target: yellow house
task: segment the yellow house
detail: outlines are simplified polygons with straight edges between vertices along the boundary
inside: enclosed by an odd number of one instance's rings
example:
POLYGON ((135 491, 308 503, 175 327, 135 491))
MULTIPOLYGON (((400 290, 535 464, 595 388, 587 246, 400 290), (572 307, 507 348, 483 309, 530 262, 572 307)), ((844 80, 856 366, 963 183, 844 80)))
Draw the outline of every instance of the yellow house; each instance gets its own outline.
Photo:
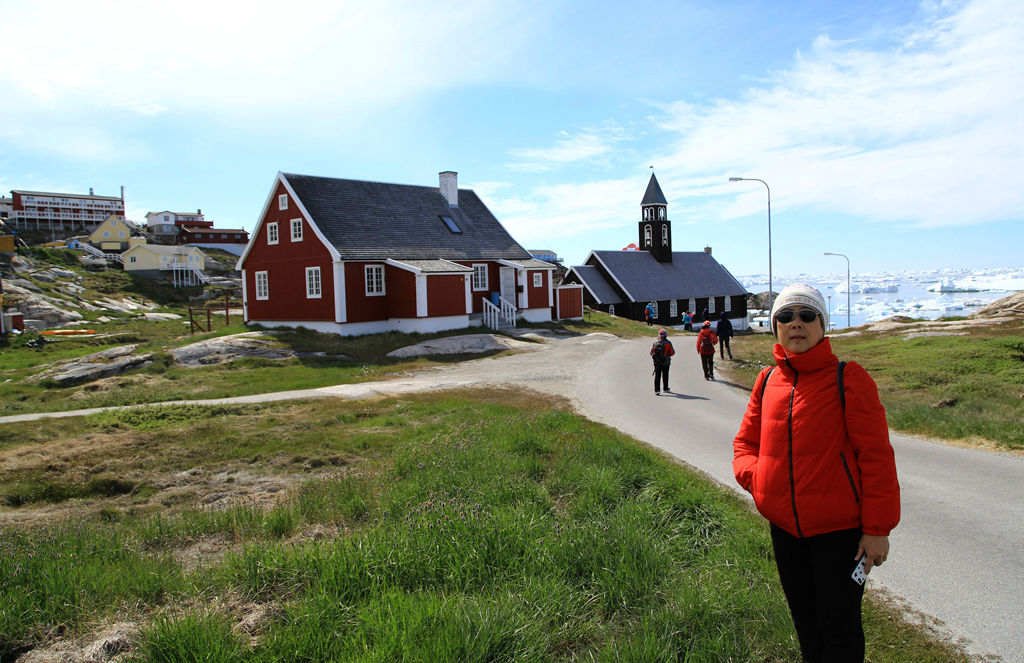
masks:
POLYGON ((112 214, 89 234, 89 243, 105 251, 122 251, 128 247, 131 234, 131 229, 124 219, 112 214))
POLYGON ((200 271, 205 270, 205 255, 199 248, 187 246, 171 246, 144 244, 137 244, 125 251, 122 255, 124 271, 143 271, 185 269, 191 266, 200 271))

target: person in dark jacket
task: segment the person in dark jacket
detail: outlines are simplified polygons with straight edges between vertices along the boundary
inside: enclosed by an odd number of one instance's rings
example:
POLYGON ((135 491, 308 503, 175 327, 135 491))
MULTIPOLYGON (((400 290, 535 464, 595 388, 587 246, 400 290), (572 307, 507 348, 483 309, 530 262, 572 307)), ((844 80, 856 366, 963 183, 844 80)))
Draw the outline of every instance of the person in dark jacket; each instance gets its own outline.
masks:
POLYGON ((731 322, 727 317, 726 312, 722 311, 716 329, 716 334, 720 342, 719 346, 720 358, 724 360, 726 352, 728 352, 729 358, 733 358, 731 351, 730 339, 733 334, 733 328, 731 322))
POLYGON ((669 384, 669 371, 671 363, 671 357, 674 356, 674 348, 671 342, 667 338, 667 331, 663 328, 659 330, 658 339, 652 345, 650 353, 654 364, 654 390, 656 395, 660 395, 662 388, 665 392, 670 393, 669 384))
POLYGON ((751 494, 758 510, 769 522, 777 568, 799 641, 803 662, 863 662, 865 649, 861 612, 864 575, 885 562, 889 553, 889 534, 900 519, 900 490, 885 415, 874 380, 855 361, 840 365, 826 337, 828 310, 820 293, 810 285, 792 284, 781 291, 772 308, 772 330, 778 340, 773 350, 776 366, 764 369, 756 380, 741 427, 734 440, 734 472, 737 482, 751 494))

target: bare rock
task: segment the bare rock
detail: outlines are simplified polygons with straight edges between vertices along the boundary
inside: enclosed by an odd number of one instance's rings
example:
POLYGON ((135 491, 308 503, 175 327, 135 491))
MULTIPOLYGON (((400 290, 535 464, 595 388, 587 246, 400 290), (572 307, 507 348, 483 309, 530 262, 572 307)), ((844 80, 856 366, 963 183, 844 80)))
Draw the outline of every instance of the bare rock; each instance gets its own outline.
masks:
POLYGON ((288 348, 278 345, 271 334, 264 332, 245 332, 243 333, 206 340, 171 350, 176 361, 186 366, 192 367, 216 364, 243 358, 256 357, 271 359, 285 359, 295 357, 296 353, 288 348))
POLYGON ((388 357, 402 358, 427 355, 462 354, 467 354, 510 349, 529 350, 538 349, 542 346, 535 343, 525 342, 499 335, 491 334, 472 334, 440 338, 397 349, 387 354, 388 357))
POLYGON ((61 386, 69 386, 97 380, 120 374, 127 370, 144 365, 151 360, 151 354, 136 355, 132 354, 138 345, 127 345, 108 349, 71 360, 65 360, 46 365, 42 371, 29 378, 35 381, 51 379, 61 386))

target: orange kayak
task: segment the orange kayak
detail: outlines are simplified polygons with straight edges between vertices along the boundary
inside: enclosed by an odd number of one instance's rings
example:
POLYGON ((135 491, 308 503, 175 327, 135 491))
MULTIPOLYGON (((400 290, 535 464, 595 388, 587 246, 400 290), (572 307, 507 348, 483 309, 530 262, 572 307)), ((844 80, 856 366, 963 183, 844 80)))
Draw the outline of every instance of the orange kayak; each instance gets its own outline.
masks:
POLYGON ((74 330, 51 330, 41 331, 40 334, 45 335, 82 335, 95 334, 95 330, 80 330, 76 329, 74 330))

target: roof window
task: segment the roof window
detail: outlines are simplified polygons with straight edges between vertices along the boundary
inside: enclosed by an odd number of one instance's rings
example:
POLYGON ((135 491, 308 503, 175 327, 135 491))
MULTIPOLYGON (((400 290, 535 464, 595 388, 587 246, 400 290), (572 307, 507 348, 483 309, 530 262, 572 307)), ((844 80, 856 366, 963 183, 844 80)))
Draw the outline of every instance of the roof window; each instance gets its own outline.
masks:
POLYGON ((458 234, 463 233, 461 229, 450 216, 440 216, 441 219, 452 233, 458 234))

